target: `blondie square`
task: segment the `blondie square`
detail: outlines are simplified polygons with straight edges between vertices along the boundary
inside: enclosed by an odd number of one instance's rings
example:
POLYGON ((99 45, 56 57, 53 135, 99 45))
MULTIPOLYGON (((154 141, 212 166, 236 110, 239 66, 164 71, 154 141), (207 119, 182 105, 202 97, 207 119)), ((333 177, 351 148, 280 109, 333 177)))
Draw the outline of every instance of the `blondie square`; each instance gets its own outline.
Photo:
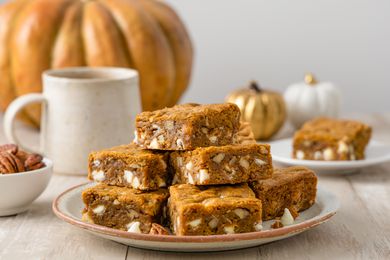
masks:
POLYGON ((272 178, 251 183, 251 186, 256 195, 262 202, 262 211, 263 220, 268 220, 283 215, 284 209, 287 208, 296 212, 304 210, 312 206, 315 202, 317 187, 317 178, 314 172, 305 167, 297 166, 281 169, 275 169, 272 178))
POLYGON ((145 150, 138 147, 134 144, 124 145, 104 150, 93 152, 89 155, 89 171, 88 178, 95 181, 112 185, 129 187, 142 190, 155 190, 166 186, 168 175, 167 166, 168 154, 160 152, 145 150))
POLYGON ((293 144, 293 158, 309 160, 324 160, 328 161, 333 160, 358 160, 365 158, 364 150, 370 139, 372 130, 370 126, 357 121, 345 120, 338 120, 326 118, 318 118, 304 124, 302 128, 295 133, 293 144))
POLYGON ((239 129, 240 123, 240 112, 238 107, 234 104, 225 103, 227 104, 216 104, 208 105, 188 104, 180 105, 151 112, 143 112, 136 117, 136 129, 134 142, 143 147, 149 149, 172 150, 191 150, 199 147, 228 145, 233 143, 233 137, 239 129))
POLYGON ((186 183, 198 185, 233 184, 258 180, 271 177, 273 171, 272 164, 272 160, 270 150, 270 146, 266 144, 246 144, 242 145, 235 145, 219 146, 203 147, 190 151, 179 151, 171 153, 170 158, 170 164, 174 173, 173 183, 186 183))
POLYGON ((152 223, 161 223, 165 204, 169 194, 167 189, 160 189, 156 191, 146 192, 125 187, 110 186, 105 184, 97 184, 99 185, 84 190, 82 194, 82 198, 85 205, 83 212, 83 220, 87 222, 105 226, 107 227, 139 233, 149 233, 152 223))
POLYGON ((262 230, 262 212, 261 201, 256 198, 253 192, 246 184, 236 185, 212 186, 208 187, 204 186, 196 186, 188 184, 180 184, 169 187, 170 197, 168 201, 168 209, 172 231, 177 235, 201 235, 230 234, 257 231, 262 230))

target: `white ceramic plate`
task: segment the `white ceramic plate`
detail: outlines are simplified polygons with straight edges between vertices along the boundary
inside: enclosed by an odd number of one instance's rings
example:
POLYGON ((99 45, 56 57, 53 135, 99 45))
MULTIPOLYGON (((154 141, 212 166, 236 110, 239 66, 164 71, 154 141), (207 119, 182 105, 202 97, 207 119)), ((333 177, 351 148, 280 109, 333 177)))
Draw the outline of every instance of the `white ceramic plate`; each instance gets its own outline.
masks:
POLYGON ((71 188, 60 195, 53 201, 53 211, 59 218, 75 226, 83 229, 95 235, 131 246, 140 248, 167 251, 197 252, 218 251, 228 250, 252 247, 293 236, 325 222, 331 218, 336 212, 339 207, 339 203, 336 197, 330 193, 320 188, 318 190, 316 203, 310 209, 301 212, 294 225, 289 226, 278 229, 271 229, 270 226, 274 221, 269 221, 263 222, 264 230, 259 232, 254 232, 241 234, 204 236, 188 236, 158 235, 140 234, 117 230, 93 224, 81 222, 81 212, 83 208, 83 204, 81 198, 81 192, 87 187, 94 184, 84 184, 71 188))
POLYGON ((337 174, 350 173, 360 169, 366 167, 382 163, 390 160, 390 146, 382 144, 379 142, 372 140, 370 142, 366 148, 366 158, 362 160, 352 161, 325 161, 303 160, 294 159, 291 157, 292 151, 292 138, 275 141, 270 143, 273 161, 277 164, 284 166, 305 166, 310 168, 320 173, 328 173, 337 174))

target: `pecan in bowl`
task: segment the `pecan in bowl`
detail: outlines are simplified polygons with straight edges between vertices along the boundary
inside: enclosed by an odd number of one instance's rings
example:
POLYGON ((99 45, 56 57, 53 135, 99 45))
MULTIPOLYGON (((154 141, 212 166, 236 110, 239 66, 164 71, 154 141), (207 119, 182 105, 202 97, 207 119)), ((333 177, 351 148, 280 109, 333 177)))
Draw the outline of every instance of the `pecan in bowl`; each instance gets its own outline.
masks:
POLYGON ((44 167, 45 165, 43 161, 43 157, 41 155, 30 153, 20 150, 18 146, 14 144, 5 144, 0 146, 0 174, 5 174, 20 173, 22 172, 36 170, 44 167))

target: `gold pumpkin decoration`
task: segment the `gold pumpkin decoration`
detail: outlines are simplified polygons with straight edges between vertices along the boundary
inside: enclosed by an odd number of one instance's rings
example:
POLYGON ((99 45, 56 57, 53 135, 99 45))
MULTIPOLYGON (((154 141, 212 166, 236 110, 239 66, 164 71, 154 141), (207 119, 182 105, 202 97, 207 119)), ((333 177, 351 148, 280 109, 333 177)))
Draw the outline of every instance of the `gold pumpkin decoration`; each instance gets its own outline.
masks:
POLYGON ((280 94, 276 92, 262 89, 255 81, 251 81, 248 88, 236 90, 226 97, 226 101, 230 103, 234 103, 241 109, 241 120, 250 123, 256 140, 263 139, 261 140, 268 139, 274 135, 284 124, 286 116, 286 110, 284 100, 280 94))

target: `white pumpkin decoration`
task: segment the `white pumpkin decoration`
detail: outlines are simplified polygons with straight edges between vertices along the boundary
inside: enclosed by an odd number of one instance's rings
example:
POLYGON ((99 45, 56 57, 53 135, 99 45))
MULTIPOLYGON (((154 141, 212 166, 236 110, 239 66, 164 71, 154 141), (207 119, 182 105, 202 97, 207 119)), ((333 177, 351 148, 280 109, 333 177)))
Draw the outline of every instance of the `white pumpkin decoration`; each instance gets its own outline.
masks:
POLYGON ((338 89, 331 82, 317 82, 312 74, 306 74, 304 82, 296 83, 288 87, 284 95, 289 121, 297 128, 301 127, 305 122, 320 116, 333 117, 337 117, 339 111, 341 99, 341 95, 338 89))

